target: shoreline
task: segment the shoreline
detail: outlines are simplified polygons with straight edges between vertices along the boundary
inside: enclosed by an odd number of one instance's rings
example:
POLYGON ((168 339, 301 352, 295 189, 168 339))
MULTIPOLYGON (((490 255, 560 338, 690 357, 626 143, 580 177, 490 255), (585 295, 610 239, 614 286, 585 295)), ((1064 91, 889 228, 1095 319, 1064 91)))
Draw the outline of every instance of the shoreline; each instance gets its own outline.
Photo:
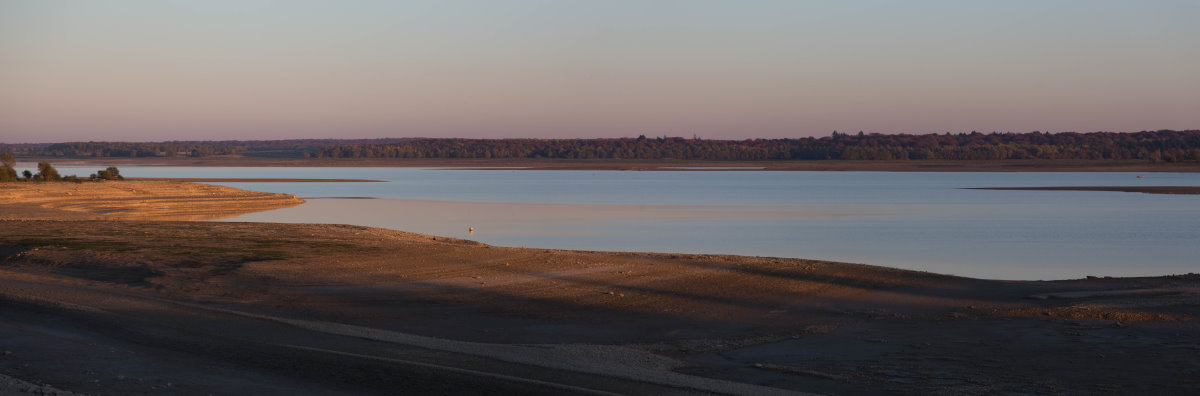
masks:
POLYGON ((47 161, 61 166, 140 165, 170 166, 291 167, 417 167, 506 170, 615 170, 638 171, 870 171, 893 172, 1200 172, 1200 163, 1163 163, 1153 164, 1142 161, 1029 160, 981 161, 914 160, 904 161, 851 161, 845 160, 805 161, 739 161, 633 160, 570 160, 524 159, 313 159, 229 156, 225 157, 197 158, 82 158, 29 157, 22 161, 47 161))
POLYGON ((975 190, 1002 190, 1025 191, 1094 191, 1117 192, 1126 192, 1154 194, 1200 195, 1200 186, 1052 186, 1048 187, 992 187, 964 188, 975 190))
POLYGON ((303 178, 149 178, 131 177, 124 179, 128 181, 157 181, 178 182, 201 183, 240 182, 271 183, 277 182, 304 183, 316 182, 323 183, 327 183, 332 182, 336 183, 347 182, 355 183, 362 182, 389 182, 384 180, 356 179, 325 179, 303 178))
MULTIPOLYGON (((1056 393, 1060 392, 1189 393, 1199 390, 1200 366, 1200 274, 1134 278, 1092 278, 1051 281, 1002 281, 975 279, 867 265, 769 257, 590 251, 498 247, 467 240, 350 225, 123 220, 114 213, 69 212, 31 200, 0 204, 0 225, 12 231, 0 235, 0 321, 1 375, 79 393, 254 393, 387 394, 403 388, 415 392, 586 393, 595 391, 621 393, 711 392, 732 394, 859 393, 1056 393), (216 367, 212 374, 194 367, 216 367)), ((111 199, 109 185, 171 184, 171 182, 60 183, 92 188, 100 200, 111 199)), ((191 199, 174 199, 167 204, 181 212, 195 204, 191 199)), ((172 190, 131 188, 161 198, 172 190)), ((228 190, 230 200, 252 200, 252 196, 228 190)), ((72 199, 88 201, 86 190, 75 190, 72 199)))

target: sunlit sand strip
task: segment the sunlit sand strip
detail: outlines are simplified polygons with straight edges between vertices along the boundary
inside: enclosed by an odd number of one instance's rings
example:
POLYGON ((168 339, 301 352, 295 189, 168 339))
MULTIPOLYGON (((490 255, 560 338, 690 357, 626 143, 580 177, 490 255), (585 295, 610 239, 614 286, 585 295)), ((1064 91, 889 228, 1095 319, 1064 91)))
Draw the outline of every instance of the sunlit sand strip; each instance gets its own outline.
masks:
POLYGON ((305 201, 293 195, 256 192, 221 186, 167 181, 124 181, 120 182, 86 182, 82 183, 56 182, 37 183, 29 182, 0 184, 0 204, 20 204, 67 211, 101 215, 105 218, 147 220, 198 220, 222 218, 253 212, 301 205, 305 201))

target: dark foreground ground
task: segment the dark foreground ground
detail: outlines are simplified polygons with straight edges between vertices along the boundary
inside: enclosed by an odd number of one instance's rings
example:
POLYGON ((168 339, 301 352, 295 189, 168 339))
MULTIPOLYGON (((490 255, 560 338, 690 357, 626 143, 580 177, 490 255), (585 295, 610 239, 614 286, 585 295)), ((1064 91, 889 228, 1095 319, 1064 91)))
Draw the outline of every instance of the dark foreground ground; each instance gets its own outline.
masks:
POLYGON ((90 394, 761 394, 805 392, 844 394, 1200 394, 1200 275, 1028 282, 978 280, 870 266, 804 260, 729 256, 591 252, 493 247, 470 242, 374 228, 337 225, 108 220, 13 205, 0 205, 0 272, 0 374, 29 385, 90 394))

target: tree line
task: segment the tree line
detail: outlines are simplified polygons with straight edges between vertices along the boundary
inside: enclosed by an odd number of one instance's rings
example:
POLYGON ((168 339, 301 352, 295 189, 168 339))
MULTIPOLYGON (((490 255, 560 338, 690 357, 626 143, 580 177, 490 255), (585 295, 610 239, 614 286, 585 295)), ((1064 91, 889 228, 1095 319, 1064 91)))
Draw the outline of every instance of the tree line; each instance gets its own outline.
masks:
POLYGON ((302 157, 302 153, 331 145, 342 144, 383 144, 411 140, 407 138, 388 138, 386 139, 301 139, 279 140, 181 141, 153 142, 85 142, 0 144, 0 149, 22 156, 55 157, 100 157, 104 158, 119 157, 203 157, 238 154, 259 154, 276 153, 282 156, 302 157))
POLYGON ((1152 162, 1200 161, 1200 130, 1177 131, 1161 130, 1130 133, 1095 132, 1091 133, 972 133, 911 135, 907 134, 844 134, 835 132, 826 137, 785 139, 714 140, 676 137, 599 139, 420 139, 388 144, 336 144, 306 152, 306 158, 509 158, 591 159, 686 160, 1008 160, 1031 159, 1054 160, 1144 160, 1152 162))
MULTIPOLYGON (((16 170, 16 158, 10 152, 1 152, 0 157, 0 182, 42 182, 65 181, 81 182, 85 180, 75 175, 63 176, 48 162, 42 161, 37 164, 38 172, 34 173, 30 170, 24 170, 19 176, 16 170)), ((124 180, 117 167, 109 167, 90 175, 87 180, 93 181, 110 180, 124 180)))
POLYGON ((26 144, 0 144, 0 149, 20 155, 46 157, 200 157, 224 155, 267 156, 298 158, 378 158, 553 159, 714 160, 1016 160, 1029 159, 1052 160, 1140 160, 1152 162, 1171 162, 1200 161, 1200 130, 1160 130, 1125 133, 1106 132, 1020 133, 868 134, 861 132, 850 134, 834 132, 830 136, 774 139, 720 140, 674 137, 582 139, 477 139, 443 138, 333 139, 305 139, 238 141, 179 141, 144 143, 118 142, 81 142, 26 144))
POLYGON ((29 156, 54 157, 172 157, 180 156, 195 157, 202 157, 233 154, 244 152, 246 148, 234 145, 196 143, 176 143, 172 142, 150 143, 126 142, 69 142, 67 143, 37 144, 21 144, 7 145, 0 147, 18 155, 29 156))

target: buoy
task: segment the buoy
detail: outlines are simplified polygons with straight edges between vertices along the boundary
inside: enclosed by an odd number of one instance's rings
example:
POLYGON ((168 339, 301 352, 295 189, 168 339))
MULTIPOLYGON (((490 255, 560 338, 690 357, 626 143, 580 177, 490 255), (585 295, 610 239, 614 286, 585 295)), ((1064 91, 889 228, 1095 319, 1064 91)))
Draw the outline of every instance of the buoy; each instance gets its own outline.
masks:
POLYGON ((474 232, 474 228, 473 227, 469 227, 469 233, 473 233, 474 232))

